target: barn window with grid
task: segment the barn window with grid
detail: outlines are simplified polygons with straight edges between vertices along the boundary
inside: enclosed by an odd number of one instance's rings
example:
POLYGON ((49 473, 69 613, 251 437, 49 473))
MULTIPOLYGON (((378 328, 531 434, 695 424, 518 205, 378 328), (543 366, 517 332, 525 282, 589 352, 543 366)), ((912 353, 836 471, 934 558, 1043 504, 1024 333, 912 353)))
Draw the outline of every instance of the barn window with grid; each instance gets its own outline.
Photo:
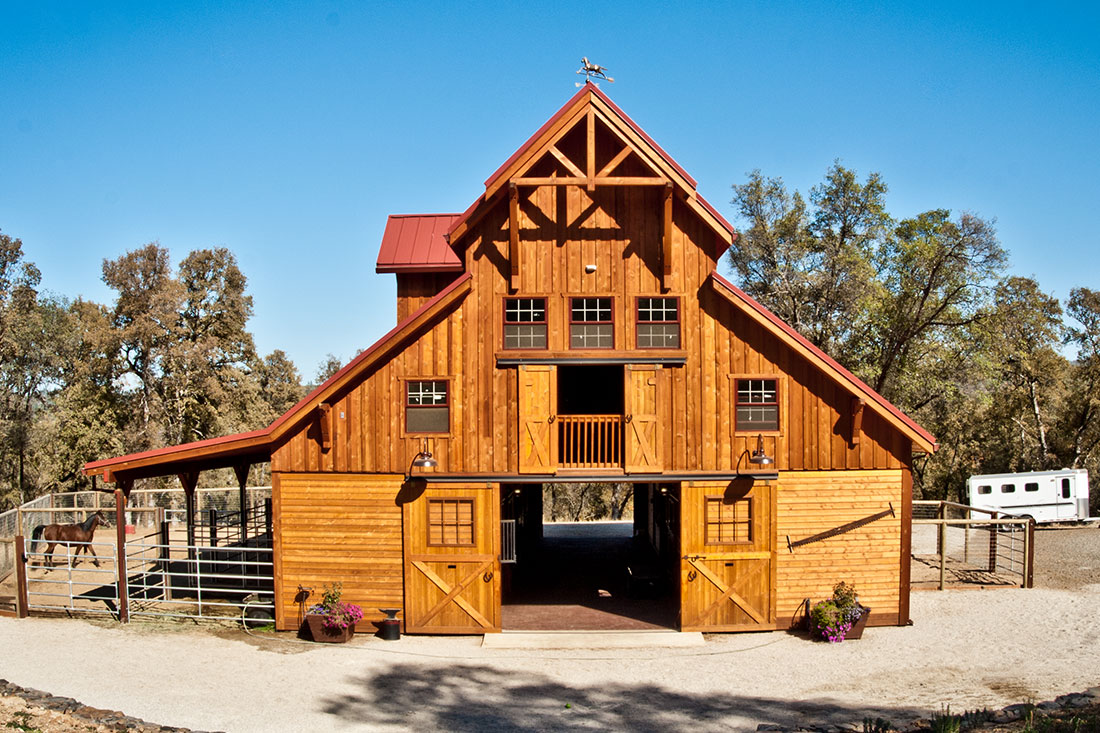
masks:
POLYGON ((470 546, 474 544, 474 500, 469 498, 429 499, 427 504, 428 516, 428 544, 432 546, 470 546))
POLYGON ((736 544, 751 543, 753 539, 753 514, 751 497, 743 498, 728 503, 723 497, 705 497, 706 544, 736 544))
POLYGON ((638 304, 636 334, 637 348, 680 348, 680 332, 678 310, 678 299, 673 297, 639 297, 638 304))
POLYGON ((777 379, 737 379, 736 384, 736 430, 743 432, 774 432, 779 430, 779 409, 777 383, 777 379))
POLYGON ((608 297, 602 298, 572 298, 570 302, 570 349, 611 349, 614 345, 614 335, 611 304, 612 299, 608 297))
POLYGON ((446 380, 421 380, 406 382, 406 431, 413 433, 434 433, 449 432, 449 411, 448 384, 446 380))
POLYGON ((504 349, 545 349, 547 345, 546 298, 509 298, 504 300, 504 349))

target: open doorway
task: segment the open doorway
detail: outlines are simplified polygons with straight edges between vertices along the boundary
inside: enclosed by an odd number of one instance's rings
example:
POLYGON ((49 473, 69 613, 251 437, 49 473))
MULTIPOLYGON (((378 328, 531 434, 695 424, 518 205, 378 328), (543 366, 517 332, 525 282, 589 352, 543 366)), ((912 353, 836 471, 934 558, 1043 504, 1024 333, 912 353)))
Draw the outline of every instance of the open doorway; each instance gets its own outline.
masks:
POLYGON ((679 517, 674 498, 679 489, 678 484, 662 487, 652 484, 608 483, 592 482, 502 485, 502 517, 516 520, 516 563, 505 565, 505 582, 502 589, 502 627, 507 630, 636 630, 677 628, 679 611, 678 544, 679 517))

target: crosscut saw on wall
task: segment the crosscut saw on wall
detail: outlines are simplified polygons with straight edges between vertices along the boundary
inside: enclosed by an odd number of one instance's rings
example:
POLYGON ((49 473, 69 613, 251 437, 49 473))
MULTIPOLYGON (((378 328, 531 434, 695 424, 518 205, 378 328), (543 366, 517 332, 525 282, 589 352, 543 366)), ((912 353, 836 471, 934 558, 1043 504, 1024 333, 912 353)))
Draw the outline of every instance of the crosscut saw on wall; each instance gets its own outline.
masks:
POLYGON ((856 520, 826 531, 793 542, 787 534, 786 538, 789 552, 793 553, 794 548, 817 542, 849 532, 867 525, 883 518, 896 516, 891 502, 888 509, 873 515, 856 520))

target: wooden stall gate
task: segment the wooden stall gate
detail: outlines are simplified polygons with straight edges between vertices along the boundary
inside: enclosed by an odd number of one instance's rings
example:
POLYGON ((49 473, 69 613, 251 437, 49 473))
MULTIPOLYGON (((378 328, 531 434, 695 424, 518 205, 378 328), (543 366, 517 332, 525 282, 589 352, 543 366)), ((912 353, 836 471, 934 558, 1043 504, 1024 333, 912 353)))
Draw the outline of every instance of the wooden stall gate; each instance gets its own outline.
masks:
POLYGON ((440 484, 427 487, 419 497, 403 506, 405 556, 405 629, 407 633, 472 634, 500 631, 500 517, 496 486, 488 483, 440 484))
POLYGON ((680 501, 681 527, 681 631, 749 631, 775 628, 776 621, 775 492, 771 483, 744 478, 730 482, 686 482, 682 485, 680 501))

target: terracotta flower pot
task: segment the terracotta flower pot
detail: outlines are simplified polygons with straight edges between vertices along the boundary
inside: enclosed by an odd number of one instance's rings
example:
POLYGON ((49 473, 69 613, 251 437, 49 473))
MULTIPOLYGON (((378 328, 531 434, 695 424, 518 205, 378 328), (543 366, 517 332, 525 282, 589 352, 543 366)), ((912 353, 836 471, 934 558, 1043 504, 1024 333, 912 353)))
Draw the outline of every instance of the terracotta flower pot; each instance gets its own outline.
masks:
POLYGON ((316 642, 335 643, 341 643, 346 642, 354 635, 355 625, 350 625, 343 629, 333 629, 323 626, 324 616, 319 614, 306 614, 305 621, 312 640, 316 642))

